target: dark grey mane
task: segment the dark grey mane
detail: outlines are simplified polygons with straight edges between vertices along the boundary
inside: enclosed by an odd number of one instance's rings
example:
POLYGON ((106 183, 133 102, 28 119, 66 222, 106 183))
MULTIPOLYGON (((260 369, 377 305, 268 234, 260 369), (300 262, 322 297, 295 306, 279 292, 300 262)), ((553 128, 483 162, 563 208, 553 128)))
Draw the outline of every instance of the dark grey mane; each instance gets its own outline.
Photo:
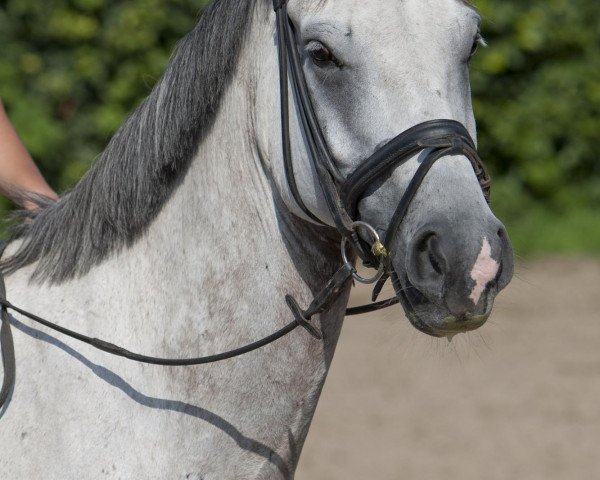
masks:
POLYGON ((126 120, 95 164, 74 189, 57 203, 43 204, 32 223, 18 223, 14 229, 14 237, 23 239, 23 243, 17 252, 0 265, 3 272, 10 273, 39 260, 34 276, 39 279, 58 282, 84 274, 113 252, 131 244, 146 230, 185 175, 200 141, 214 120, 223 93, 231 79, 255 3, 251 0, 214 0, 205 10, 194 29, 181 40, 164 74, 149 96, 126 120))

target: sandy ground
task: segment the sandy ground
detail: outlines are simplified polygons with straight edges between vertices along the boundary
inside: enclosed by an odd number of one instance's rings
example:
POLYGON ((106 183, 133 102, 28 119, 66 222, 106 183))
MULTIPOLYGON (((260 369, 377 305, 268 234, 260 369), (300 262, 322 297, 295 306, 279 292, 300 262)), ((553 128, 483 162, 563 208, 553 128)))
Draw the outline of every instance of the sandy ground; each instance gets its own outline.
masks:
MULTIPOLYGON (((297 474, 299 480, 393 480, 397 479, 460 480, 600 479, 600 262, 591 260, 546 260, 520 266, 509 288, 498 297, 492 318, 478 331, 455 338, 452 343, 427 337, 413 330, 398 309, 347 319, 333 364, 306 443, 297 474)), ((354 302, 367 299, 363 290, 354 297, 354 302)))

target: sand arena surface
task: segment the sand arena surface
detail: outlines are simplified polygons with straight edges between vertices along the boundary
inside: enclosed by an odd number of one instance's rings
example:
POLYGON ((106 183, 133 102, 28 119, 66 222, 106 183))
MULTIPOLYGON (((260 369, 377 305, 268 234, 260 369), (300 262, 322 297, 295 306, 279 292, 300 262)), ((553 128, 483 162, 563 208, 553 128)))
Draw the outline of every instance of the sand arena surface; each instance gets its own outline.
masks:
MULTIPOLYGON (((497 299, 494 314, 479 331, 456 337, 452 343, 427 337, 413 329, 397 307, 378 313, 347 319, 331 370, 302 455, 296 478, 303 480, 424 480, 507 480, 600 479, 600 260, 540 260, 520 266, 512 283, 497 299)), ((363 289, 353 297, 353 303, 367 300, 368 292, 363 289)))

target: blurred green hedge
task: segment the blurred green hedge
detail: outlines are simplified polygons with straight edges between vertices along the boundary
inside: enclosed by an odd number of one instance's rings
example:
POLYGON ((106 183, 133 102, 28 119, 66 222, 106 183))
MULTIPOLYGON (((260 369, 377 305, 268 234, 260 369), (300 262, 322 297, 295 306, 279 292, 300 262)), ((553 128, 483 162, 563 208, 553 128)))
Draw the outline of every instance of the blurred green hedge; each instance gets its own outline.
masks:
POLYGON ((493 201, 494 210, 506 222, 518 252, 525 254, 538 252, 577 251, 600 253, 600 69, 600 3, 596 0, 475 0, 483 18, 482 30, 490 46, 480 51, 472 66, 472 85, 481 154, 490 167, 494 178, 493 201))
MULTIPOLYGON (((472 64, 472 85, 481 152, 494 177, 493 202, 495 210, 507 224, 519 252, 554 251, 575 251, 600 252, 600 7, 599 0, 475 0, 483 16, 482 30, 490 46, 480 50, 472 64)), ((165 66, 175 42, 191 28, 206 0, 0 0, 0 96, 24 141, 52 185, 61 190, 71 187, 88 167, 129 112, 145 97, 165 66)), ((8 207, 5 199, 0 209, 8 207)))
POLYGON ((45 0, 4 0, 0 12, 0 96, 25 143, 53 186, 62 190, 73 185, 99 153, 126 116, 148 93, 162 72, 176 41, 192 28, 205 1, 197 0, 45 0))

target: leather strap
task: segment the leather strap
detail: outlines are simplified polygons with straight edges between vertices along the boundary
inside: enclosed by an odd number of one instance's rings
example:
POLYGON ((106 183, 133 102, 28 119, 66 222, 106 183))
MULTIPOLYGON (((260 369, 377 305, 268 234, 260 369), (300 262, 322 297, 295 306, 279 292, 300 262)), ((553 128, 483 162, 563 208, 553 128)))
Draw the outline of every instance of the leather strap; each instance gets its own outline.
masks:
MULTIPOLYGON (((3 382, 0 391, 0 409, 4 405, 8 398, 15 382, 16 364, 15 360, 14 345, 7 308, 2 304, 0 307, 1 325, 0 330, 0 346, 2 353, 3 373, 3 382)), ((6 291, 4 281, 0 273, 0 300, 6 299, 6 291)), ((6 242, 0 241, 0 260, 6 246, 6 242)))
POLYGON ((287 4, 287 0, 273 0, 273 7, 276 12, 280 9, 285 5, 287 4))
POLYGON ((307 217, 319 224, 324 223, 312 213, 305 204, 299 192, 295 178, 292 159, 290 135, 289 120, 288 70, 288 51, 286 45, 286 37, 280 33, 285 30, 286 13, 285 0, 274 6, 276 12, 277 30, 278 52, 280 69, 279 73, 280 85, 281 135, 282 133, 282 147, 285 173, 287 182, 293 197, 296 203, 307 217))
MULTIPOLYGON (((293 321, 274 333, 262 339, 239 348, 218 354, 201 357, 178 359, 162 358, 134 353, 126 349, 101 339, 90 337, 58 325, 12 304, 6 299, 4 290, 0 288, 0 304, 3 313, 10 309, 44 326, 71 338, 113 355, 124 357, 131 360, 143 363, 168 366, 187 366, 211 363, 235 357, 262 347, 279 339, 292 331, 298 326, 302 326, 315 336, 323 338, 318 329, 309 323, 314 314, 324 312, 338 296, 346 282, 352 277, 353 270, 350 265, 344 264, 334 275, 322 291, 317 294, 307 310, 301 310, 294 299, 290 296, 285 296, 288 304, 292 303, 297 307, 292 309, 295 317, 293 321)), ((5 363, 5 383, 10 387, 11 379, 14 383, 14 375, 7 375, 5 363)), ((10 337, 8 353, 13 352, 12 364, 14 367, 14 350, 12 346, 12 337, 10 337)), ((7 320, 8 331, 10 334, 10 326, 7 320)), ((3 287, 2 276, 0 275, 1 286, 3 287)))
POLYGON ((291 72, 292 92, 299 108, 299 118, 307 142, 309 158, 315 171, 329 211, 333 219, 336 229, 346 236, 352 233, 350 226, 352 222, 345 210, 337 188, 334 182, 334 178, 342 179, 328 150, 314 111, 302 69, 293 28, 287 14, 287 5, 283 2, 277 5, 276 12, 277 33, 279 54, 280 98, 283 156, 286 178, 295 201, 305 214, 314 221, 325 226, 323 221, 317 218, 306 206, 298 190, 295 178, 290 143, 289 120, 290 111, 289 107, 288 70, 291 72))
MULTIPOLYGON (((489 200, 490 181, 482 162, 476 152, 474 143, 465 127, 457 121, 446 119, 438 119, 421 123, 401 133, 377 151, 360 165, 347 179, 342 187, 345 206, 351 216, 355 215, 360 197, 373 182, 409 160, 419 152, 427 148, 437 150, 448 149, 446 153, 440 157, 457 154, 463 154, 470 160, 485 196, 489 200)), ((414 185, 418 188, 424 178, 423 174, 414 185)))

